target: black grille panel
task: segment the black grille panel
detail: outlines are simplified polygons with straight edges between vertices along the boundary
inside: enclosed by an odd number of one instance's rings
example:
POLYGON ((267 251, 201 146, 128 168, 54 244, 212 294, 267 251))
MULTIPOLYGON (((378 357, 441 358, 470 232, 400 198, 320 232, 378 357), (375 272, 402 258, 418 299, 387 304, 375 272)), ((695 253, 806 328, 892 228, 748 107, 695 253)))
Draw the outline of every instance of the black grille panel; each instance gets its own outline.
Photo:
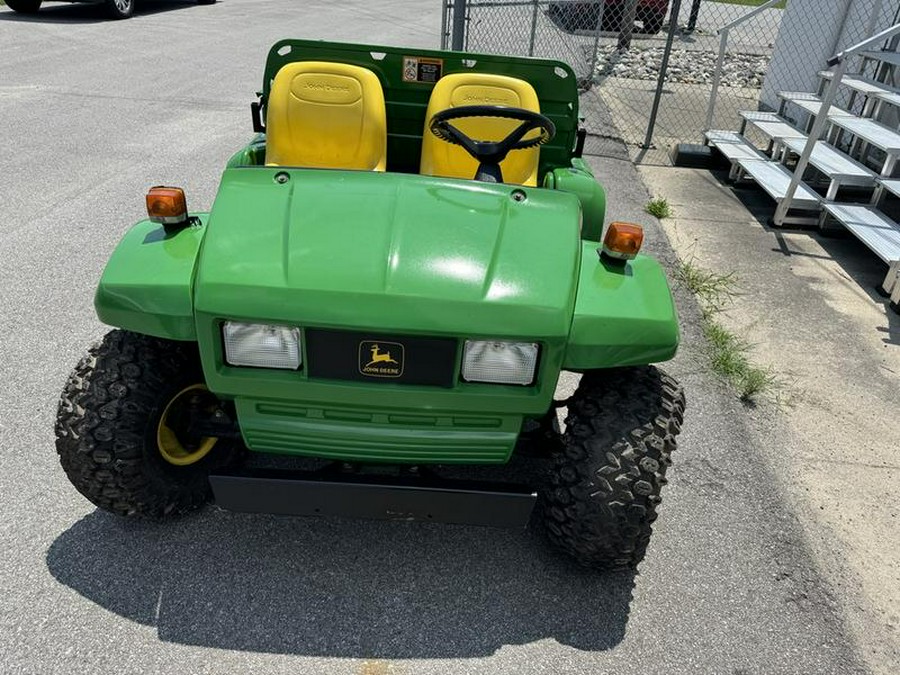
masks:
POLYGON ((322 329, 307 329, 305 333, 307 368, 310 377, 336 379, 375 383, 393 383, 453 387, 456 380, 456 359, 459 343, 455 339, 341 331, 322 329))

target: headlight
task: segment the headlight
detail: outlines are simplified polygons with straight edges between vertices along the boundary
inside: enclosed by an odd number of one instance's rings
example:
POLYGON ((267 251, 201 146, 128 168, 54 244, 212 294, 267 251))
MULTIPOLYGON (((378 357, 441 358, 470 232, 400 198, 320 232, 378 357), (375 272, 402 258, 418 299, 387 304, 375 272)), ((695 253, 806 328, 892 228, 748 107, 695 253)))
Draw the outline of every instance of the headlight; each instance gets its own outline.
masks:
POLYGON ((465 343, 462 368, 462 377, 467 381, 527 385, 533 383, 539 348, 536 343, 489 341, 474 341, 470 340, 465 343))
POLYGON ((300 331, 296 327, 254 324, 226 321, 223 330, 226 362, 230 365, 239 366, 250 366, 264 368, 298 369, 301 363, 300 348, 300 331))

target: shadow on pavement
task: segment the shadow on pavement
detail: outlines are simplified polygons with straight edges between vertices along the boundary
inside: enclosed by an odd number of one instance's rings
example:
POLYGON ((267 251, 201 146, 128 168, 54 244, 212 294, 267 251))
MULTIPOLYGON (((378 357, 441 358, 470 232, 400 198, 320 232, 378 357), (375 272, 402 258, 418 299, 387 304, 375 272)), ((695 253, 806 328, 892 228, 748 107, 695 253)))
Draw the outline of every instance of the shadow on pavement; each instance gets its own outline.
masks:
POLYGON ((160 639, 174 643, 263 652, 358 658, 439 658, 488 656, 503 646, 550 638, 582 650, 608 650, 624 638, 634 583, 634 573, 600 575, 579 568, 546 547, 537 535, 525 532, 422 524, 324 520, 236 514, 210 508, 198 515, 169 523, 130 522, 95 510, 56 538, 47 553, 48 569, 56 579, 103 608, 134 621, 156 627, 160 639))
MULTIPOLYGON (((859 240, 848 231, 834 230, 826 234, 821 233, 813 226, 777 228, 773 226, 771 220, 775 210, 773 203, 763 191, 751 184, 736 185, 727 181, 727 172, 723 171, 714 174, 722 185, 730 185, 733 193, 767 232, 771 233, 775 238, 778 247, 772 250, 787 256, 810 257, 835 261, 850 279, 876 304, 884 305, 885 311, 885 325, 878 328, 882 341, 886 344, 900 345, 900 315, 889 307, 890 300, 882 296, 878 290, 887 272, 887 267, 859 240), (783 236, 784 232, 802 231, 815 240, 824 249, 825 255, 808 253, 792 249, 783 236)), ((885 212, 896 221, 900 218, 900 203, 893 202, 886 205, 885 212)), ((855 201, 866 202, 869 200, 860 198, 855 201)))
MULTIPOLYGON (((114 21, 107 15, 105 6, 102 2, 82 3, 58 3, 54 2, 50 4, 44 3, 36 14, 28 14, 15 12, 4 6, 0 7, 0 21, 14 21, 30 23, 73 23, 78 24, 114 21)), ((207 8, 197 4, 195 0, 140 0, 135 6, 134 17, 193 7, 207 8)))

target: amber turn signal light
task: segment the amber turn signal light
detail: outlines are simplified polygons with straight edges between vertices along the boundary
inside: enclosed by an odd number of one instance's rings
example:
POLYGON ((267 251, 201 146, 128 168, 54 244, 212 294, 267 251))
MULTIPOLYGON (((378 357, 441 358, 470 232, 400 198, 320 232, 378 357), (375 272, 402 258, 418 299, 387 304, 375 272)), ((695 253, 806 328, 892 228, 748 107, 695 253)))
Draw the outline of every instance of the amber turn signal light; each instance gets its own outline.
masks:
POLYGON ((609 227, 604 238, 601 254, 619 260, 629 260, 634 258, 640 250, 643 240, 643 229, 640 225, 621 222, 612 222, 609 227))
POLYGON ((149 219, 153 222, 165 225, 176 225, 186 223, 188 219, 188 214, 184 192, 181 188, 161 186, 151 187, 147 194, 146 201, 149 219))

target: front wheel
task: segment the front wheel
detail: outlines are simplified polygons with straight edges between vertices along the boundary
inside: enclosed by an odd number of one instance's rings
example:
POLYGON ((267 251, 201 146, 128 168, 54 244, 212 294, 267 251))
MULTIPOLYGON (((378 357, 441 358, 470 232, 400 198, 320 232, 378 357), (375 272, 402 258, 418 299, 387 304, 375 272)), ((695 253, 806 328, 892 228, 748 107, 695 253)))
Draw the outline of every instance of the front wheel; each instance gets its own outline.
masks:
POLYGON ((5 4, 15 12, 29 14, 33 14, 38 12, 42 3, 42 0, 6 0, 5 4))
POLYGON ((686 398, 675 380, 656 368, 650 366, 596 371, 585 374, 569 405, 562 450, 555 454, 549 484, 542 495, 543 516, 550 541, 587 567, 606 570, 634 568, 644 558, 671 455, 683 420, 686 398))
POLYGON ((170 341, 118 330, 111 332, 82 359, 69 378, 59 402, 56 426, 56 446, 63 469, 77 490, 98 507, 119 515, 158 518, 187 512, 202 506, 212 496, 208 480, 209 472, 236 462, 243 448, 235 439, 201 436, 193 431, 196 420, 224 415, 223 404, 204 387, 197 346, 193 343, 170 341))

